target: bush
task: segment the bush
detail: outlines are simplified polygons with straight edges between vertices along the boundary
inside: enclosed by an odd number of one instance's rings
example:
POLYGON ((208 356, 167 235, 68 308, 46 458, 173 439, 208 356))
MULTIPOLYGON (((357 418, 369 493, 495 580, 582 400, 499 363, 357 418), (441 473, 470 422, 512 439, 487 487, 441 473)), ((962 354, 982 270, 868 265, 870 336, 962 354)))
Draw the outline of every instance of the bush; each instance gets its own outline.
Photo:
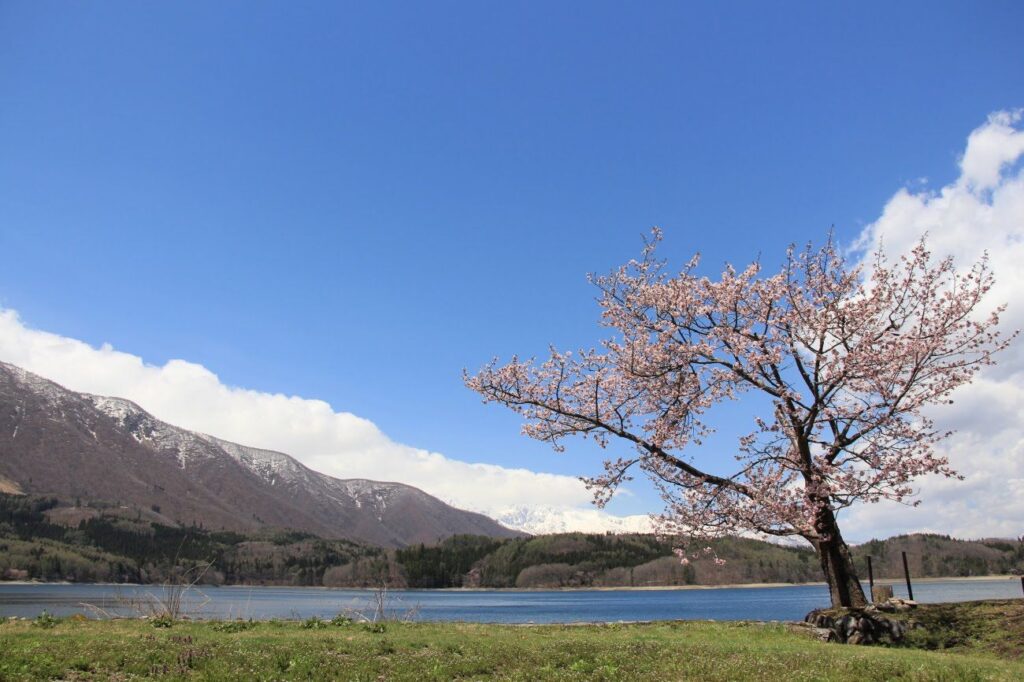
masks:
POLYGON ((152 618, 150 622, 154 628, 171 628, 174 623, 174 619, 169 613, 163 613, 152 618))
POLYGON ((301 627, 305 629, 322 629, 328 627, 329 623, 316 616, 313 616, 302 622, 301 627))
POLYGON ((53 616, 44 610, 33 622, 33 626, 45 629, 49 629, 55 627, 60 621, 59 619, 53 616))

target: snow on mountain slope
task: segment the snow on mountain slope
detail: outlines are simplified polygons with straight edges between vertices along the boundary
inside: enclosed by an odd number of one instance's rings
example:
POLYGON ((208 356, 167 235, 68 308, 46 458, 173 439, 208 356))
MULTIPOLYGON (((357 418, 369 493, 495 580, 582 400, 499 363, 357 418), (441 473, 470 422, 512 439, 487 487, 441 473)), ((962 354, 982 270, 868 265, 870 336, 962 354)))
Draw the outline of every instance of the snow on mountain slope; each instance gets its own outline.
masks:
POLYGON ((200 437, 210 444, 221 449, 252 472, 271 485, 307 482, 313 479, 313 472, 289 456, 282 453, 245 446, 223 440, 202 433, 200 437))
POLYGON ((221 449, 269 484, 275 486, 301 488, 304 493, 320 501, 350 505, 375 514, 380 521, 387 509, 388 502, 399 496, 420 491, 405 484, 371 481, 363 479, 337 479, 310 469, 291 457, 279 452, 241 445, 203 434, 205 440, 221 449))
POLYGON ((110 417, 140 444, 150 444, 164 452, 171 453, 182 467, 193 461, 216 456, 200 435, 165 423, 153 417, 133 402, 118 398, 81 394, 87 399, 101 412, 110 417))
POLYGON ((597 509, 558 508, 547 506, 536 507, 518 506, 505 508, 492 516, 505 526, 533 534, 545 534, 575 532, 596 533, 612 532, 617 533, 649 533, 654 531, 650 517, 646 515, 639 515, 620 517, 609 514, 597 509))

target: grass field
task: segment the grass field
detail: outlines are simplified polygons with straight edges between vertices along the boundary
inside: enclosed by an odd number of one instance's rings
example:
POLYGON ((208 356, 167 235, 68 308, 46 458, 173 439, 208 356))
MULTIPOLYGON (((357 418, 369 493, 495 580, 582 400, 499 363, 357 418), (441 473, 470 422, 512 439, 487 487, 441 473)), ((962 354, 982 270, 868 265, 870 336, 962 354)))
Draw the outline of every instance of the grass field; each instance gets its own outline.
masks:
MULTIPOLYGON (((941 636, 918 643, 924 646, 951 647, 945 651, 824 644, 781 624, 689 622, 567 626, 509 626, 466 624, 392 623, 377 626, 319 621, 243 623, 177 622, 168 628, 141 620, 91 621, 71 619, 3 622, 0 626, 0 680, 122 680, 146 678, 225 680, 780 680, 1024 680, 1024 665, 1015 632, 992 637, 987 630, 972 635, 971 624, 993 617, 990 611, 965 614, 948 611, 938 619, 948 627, 941 636)), ((1011 602, 1000 613, 1020 621, 1024 607, 1011 602)))

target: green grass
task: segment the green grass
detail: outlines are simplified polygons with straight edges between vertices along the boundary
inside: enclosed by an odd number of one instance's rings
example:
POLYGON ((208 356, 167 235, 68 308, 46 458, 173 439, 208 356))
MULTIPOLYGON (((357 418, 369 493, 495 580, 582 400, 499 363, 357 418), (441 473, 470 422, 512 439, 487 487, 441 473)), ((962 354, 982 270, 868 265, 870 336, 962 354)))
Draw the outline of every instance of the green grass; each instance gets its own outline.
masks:
POLYGON ((923 605, 905 615, 924 627, 910 632, 907 644, 916 648, 960 652, 987 652, 1004 659, 1024 661, 1024 600, 991 600, 957 603, 923 605))
POLYGON ((470 624, 388 623, 379 630, 358 624, 326 621, 314 627, 302 622, 266 622, 233 626, 212 622, 178 622, 166 629, 141 620, 93 621, 62 619, 57 622, 9 621, 0 623, 0 681, 51 679, 74 680, 182 679, 215 680, 766 680, 1024 680, 1024 663, 1018 658, 1001 659, 983 647, 964 653, 824 644, 783 625, 699 622, 527 627, 470 624))

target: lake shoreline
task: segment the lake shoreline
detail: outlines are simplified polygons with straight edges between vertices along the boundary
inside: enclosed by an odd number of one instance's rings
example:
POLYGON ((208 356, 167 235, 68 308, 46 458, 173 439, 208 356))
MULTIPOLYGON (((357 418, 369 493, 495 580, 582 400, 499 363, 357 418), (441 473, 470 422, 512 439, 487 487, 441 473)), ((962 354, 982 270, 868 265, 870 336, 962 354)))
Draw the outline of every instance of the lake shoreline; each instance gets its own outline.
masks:
MULTIPOLYGON (((389 592, 451 592, 458 593, 491 592, 505 593, 564 592, 660 591, 779 588, 809 586, 825 586, 824 581, 793 583, 778 582, 772 583, 734 583, 715 585, 673 585, 617 586, 556 587, 520 588, 470 587, 428 588, 388 587, 389 592)), ((226 585, 196 584, 196 588, 211 589, 281 588, 320 591, 351 591, 378 592, 378 587, 312 586, 280 585, 276 584, 232 584, 226 585)), ((0 587, 7 585, 48 585, 92 585, 109 587, 162 588, 165 583, 131 583, 5 580, 0 582, 0 587)), ((945 582, 966 582, 1005 580, 1019 580, 1021 576, 1009 574, 995 575, 911 578, 913 584, 921 584, 945 582)), ((875 585, 905 585, 903 578, 875 578, 875 585)))
MULTIPOLYGON (((0 588, 0 617, 36 618, 43 610, 57 618, 99 609, 103 615, 149 615, 160 612, 168 603, 179 603, 184 614, 203 620, 276 620, 332 619, 339 614, 372 614, 381 606, 392 617, 401 619, 412 613, 417 620, 495 623, 550 623, 691 620, 732 620, 741 621, 802 620, 809 611, 829 605, 828 588, 822 584, 726 587, 678 588, 522 590, 391 590, 386 593, 370 590, 260 586, 196 587, 177 594, 175 587, 83 584, 31 583, 0 588)), ((919 581, 913 588, 917 603, 957 602, 984 599, 1020 599, 1021 589, 1018 580, 1003 578, 919 581)), ((895 593, 905 595, 901 585, 895 584, 895 593)))

